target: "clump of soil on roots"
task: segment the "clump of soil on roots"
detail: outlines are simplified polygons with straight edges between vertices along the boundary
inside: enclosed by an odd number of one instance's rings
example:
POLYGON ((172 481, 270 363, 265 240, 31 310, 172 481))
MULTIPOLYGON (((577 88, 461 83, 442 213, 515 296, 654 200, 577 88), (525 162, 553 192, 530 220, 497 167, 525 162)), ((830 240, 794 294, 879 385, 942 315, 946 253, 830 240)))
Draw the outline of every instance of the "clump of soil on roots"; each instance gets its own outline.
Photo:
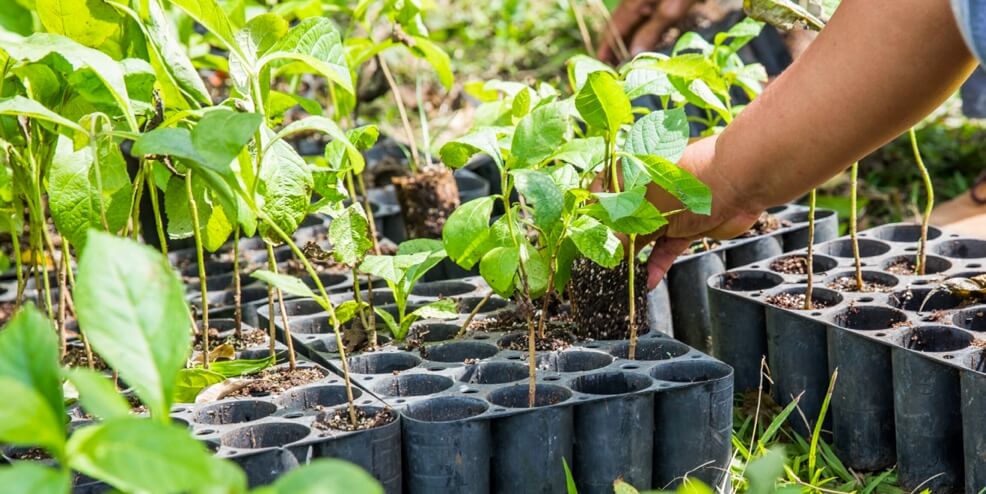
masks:
POLYGON ((312 425, 315 429, 326 430, 353 431, 370 429, 382 426, 391 423, 396 417, 394 413, 390 409, 368 410, 359 407, 356 411, 357 422, 354 426, 350 420, 348 411, 348 407, 343 407, 330 413, 323 412, 319 413, 312 425))
MULTIPOLYGON (((537 336, 535 340, 535 349, 538 351, 555 351, 564 349, 570 347, 575 340, 575 336, 565 328, 571 328, 570 324, 563 326, 556 323, 550 325, 546 324, 545 335, 544 337, 537 336)), ((508 350, 525 351, 529 351, 529 333, 525 331, 512 334, 504 338, 503 348, 508 350)))
MULTIPOLYGON (((806 295, 803 293, 780 293, 767 297, 766 301, 770 304, 781 308, 797 310, 803 310, 805 305, 806 295)), ((813 299, 811 309, 817 309, 830 307, 831 303, 825 300, 813 299)))
MULTIPOLYGON (((571 308, 575 334, 581 339, 607 340, 626 339, 630 336, 629 312, 628 267, 625 261, 614 269, 605 269, 584 258, 580 258, 575 261, 570 286, 571 308)), ((647 278, 646 265, 637 263, 635 275, 635 316, 638 336, 648 331, 647 316, 647 278)))
POLYGON ((747 231, 741 235, 741 238, 748 238, 768 234, 780 229, 790 226, 791 222, 787 220, 783 220, 771 214, 764 212, 760 216, 754 225, 747 231))
POLYGON ((458 188, 451 170, 442 166, 433 165, 423 168, 416 175, 393 178, 408 238, 427 238, 440 239, 443 227, 447 219, 460 204, 458 188))
POLYGON ((249 381, 241 388, 229 393, 229 397, 241 397, 275 395, 282 393, 287 390, 317 381, 324 377, 325 373, 319 369, 308 367, 300 367, 292 370, 287 367, 267 369, 258 374, 248 377, 249 381))

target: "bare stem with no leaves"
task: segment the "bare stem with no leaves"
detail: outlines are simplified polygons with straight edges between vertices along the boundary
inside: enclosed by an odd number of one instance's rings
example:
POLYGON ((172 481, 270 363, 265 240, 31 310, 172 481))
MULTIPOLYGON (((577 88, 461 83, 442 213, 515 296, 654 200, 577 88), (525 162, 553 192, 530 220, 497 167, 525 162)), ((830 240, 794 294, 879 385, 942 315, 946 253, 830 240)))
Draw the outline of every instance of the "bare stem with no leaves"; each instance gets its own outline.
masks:
POLYGON ((850 194, 850 235, 855 265, 855 276, 858 290, 862 291, 864 287, 864 282, 862 274, 862 265, 857 234, 858 232, 858 212, 857 207, 858 179, 858 162, 854 162, 851 168, 850 175, 850 185, 851 189, 850 194))
POLYGON ((815 223, 816 201, 816 190, 812 189, 810 193, 808 220, 808 234, 807 257, 806 255, 807 265, 806 270, 807 276, 804 307, 804 310, 812 310, 813 282, 813 264, 815 223))
POLYGON ((917 260, 915 268, 918 275, 926 275, 926 263, 927 235, 930 218, 934 205, 934 187, 929 173, 925 165, 921 156, 914 128, 908 129, 913 153, 926 191, 926 203, 922 218, 917 260))
POLYGON ((185 181, 186 183, 186 192, 190 210, 193 226, 193 233, 196 251, 201 299, 201 328, 202 338, 203 368, 209 369, 209 354, 210 346, 209 341, 208 296, 207 282, 203 249, 197 205, 193 194, 192 183, 192 171, 190 168, 186 173, 185 181))

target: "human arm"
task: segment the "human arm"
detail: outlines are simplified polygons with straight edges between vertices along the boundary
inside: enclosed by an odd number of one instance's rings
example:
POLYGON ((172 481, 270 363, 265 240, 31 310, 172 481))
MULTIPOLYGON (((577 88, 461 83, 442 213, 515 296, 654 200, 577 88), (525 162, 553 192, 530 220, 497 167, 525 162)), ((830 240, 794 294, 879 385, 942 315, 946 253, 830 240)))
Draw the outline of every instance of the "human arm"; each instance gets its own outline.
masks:
MULTIPOLYGON (((695 143, 688 148, 678 165, 691 171, 713 191, 713 211, 709 217, 685 213, 672 216, 662 238, 657 241, 648 262, 649 285, 656 285, 678 254, 696 237, 732 238, 746 230, 765 208, 795 199, 909 128, 953 93, 976 65, 958 30, 947 0, 844 0, 832 19, 812 45, 717 137, 695 143)), ((680 207, 670 196, 655 187, 650 190, 647 197, 665 212, 680 207)))
POLYGON ((602 43, 597 53, 599 59, 615 65, 622 62, 617 46, 621 44, 627 48, 630 56, 654 49, 666 31, 684 19, 695 0, 623 0, 613 12, 603 34, 602 43))

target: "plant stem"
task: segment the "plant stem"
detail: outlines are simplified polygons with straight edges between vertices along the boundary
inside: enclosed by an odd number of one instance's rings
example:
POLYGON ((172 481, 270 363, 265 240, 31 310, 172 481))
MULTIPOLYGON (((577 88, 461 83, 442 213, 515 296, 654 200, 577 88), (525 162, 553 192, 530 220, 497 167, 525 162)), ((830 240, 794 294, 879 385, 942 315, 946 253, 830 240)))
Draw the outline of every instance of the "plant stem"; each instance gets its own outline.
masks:
MULTIPOLYGON (((276 296, 279 310, 284 328, 285 343, 288 348, 289 370, 296 370, 297 365, 290 328, 290 323, 283 297, 283 293, 280 289, 275 287, 273 292, 276 296)), ((276 262, 272 243, 266 243, 268 258, 268 265, 271 272, 278 273, 278 268, 276 262)))
POLYGON ((628 360, 635 360, 635 353, 637 342, 637 333, 635 301, 635 271, 636 263, 635 246, 636 234, 629 234, 629 240, 628 244, 629 250, 627 262, 628 262, 628 277, 629 283, 628 287, 629 297, 629 317, 630 337, 628 351, 628 360))
POLYGON ((590 35, 582 13, 578 8, 574 0, 568 0, 569 6, 576 21, 577 25, 586 53, 591 55, 595 53, 595 51, 592 45, 592 40, 590 35))
POLYGON ((357 422, 357 418, 350 376, 349 365, 342 339, 339 322, 332 302, 314 268, 295 243, 282 229, 265 214, 261 210, 257 216, 268 225, 290 248, 295 255, 302 263, 316 285, 321 299, 316 299, 328 313, 336 339, 337 349, 340 357, 347 397, 349 418, 351 423, 355 426, 357 422))
POLYGON ((813 282, 813 251, 815 223, 816 197, 816 189, 812 189, 810 193, 808 220, 808 234, 807 257, 807 284, 805 294, 804 310, 812 310, 813 282))
POLYGON ((382 55, 377 55, 378 64, 393 94, 409 145, 411 151, 412 159, 410 165, 412 173, 417 173, 420 162, 420 158, 415 137, 409 120, 406 106, 400 93, 400 89, 389 69, 382 55))
POLYGON ((268 328, 269 350, 269 355, 274 361, 276 364, 276 328, 275 323, 276 319, 275 308, 275 302, 274 289, 273 285, 268 285, 268 328))
POLYGON ((70 250, 68 240, 63 238, 62 243, 62 253, 60 257, 59 282, 59 306, 57 323, 59 339, 60 361, 64 359, 67 352, 66 319, 67 301, 68 288, 67 285, 67 273, 70 268, 69 259, 70 250))
MULTIPOLYGON (((353 285, 354 299, 357 304, 359 317, 364 329, 370 330, 368 319, 365 308, 363 307, 359 285, 359 280, 357 266, 350 266, 353 278, 353 285)), ((354 204, 358 204, 359 200, 355 188, 352 177, 353 173, 351 171, 346 174, 346 184, 350 199, 354 204)), ((373 346, 375 346, 375 333, 373 336, 373 346)), ((372 290, 369 294, 372 304, 372 290)), ((369 316, 372 317, 372 308, 369 316)), ((367 221, 369 226, 370 220, 367 221)))
POLYGON ((456 336, 456 338, 460 338, 465 335, 468 328, 475 316, 479 313, 483 306, 489 301, 493 294, 491 290, 479 301, 467 317, 456 336))
MULTIPOLYGON (((533 408, 536 402, 536 365, 535 361, 536 343, 536 329, 532 314, 533 308, 524 261, 525 252, 521 252, 518 265, 520 278, 524 296, 529 309, 526 318, 528 323, 529 371, 529 407, 533 408)), ((511 208, 509 199, 512 187, 508 180, 508 174, 504 171, 501 175, 501 183, 505 185, 501 199, 505 206, 505 214, 511 239, 520 248, 520 242, 515 231, 511 208)))
POLYGON ((203 361, 203 369, 209 369, 209 353, 210 349, 209 334, 207 281, 202 241, 197 206, 193 193, 192 182, 192 171, 190 168, 186 173, 185 181, 187 198, 189 202, 190 211, 193 225, 193 235, 195 242, 196 256, 197 260, 200 290, 201 313, 201 334, 203 361))
POLYGON ((161 252, 166 256, 168 255, 167 237, 164 230, 158 199, 158 188, 156 185, 153 170, 153 166, 151 162, 145 161, 145 166, 147 169, 147 178, 151 203, 152 211, 159 240, 161 252))
POLYGON ((864 282, 862 274, 862 265, 857 234, 858 232, 858 211, 857 207, 858 179, 858 162, 854 162, 850 171, 850 184, 851 188, 850 195, 850 234, 855 265, 855 275, 858 290, 862 291, 864 288, 864 282))
POLYGON ((12 224, 11 234, 14 254, 17 280, 17 291, 15 301, 15 306, 20 306, 23 302, 23 294, 26 287, 26 281, 24 275, 24 268, 22 260, 22 255, 20 243, 20 234, 14 226, 14 222, 11 218, 11 226, 12 224))
POLYGON ((377 238, 377 234, 374 216, 366 190, 365 181, 360 173, 356 178, 363 200, 364 209, 367 215, 370 233, 374 254, 380 255, 380 250, 377 238))
MULTIPOLYGON (((144 188, 144 173, 139 171, 136 177, 134 187, 134 197, 131 206, 131 226, 132 239, 138 242, 140 230, 140 207, 139 207, 144 188)), ((124 227, 124 231, 126 231, 126 227, 124 227)))
POLYGON ((914 127, 909 129, 909 135, 913 153, 926 191, 926 203, 922 219, 918 252, 916 266, 916 271, 918 275, 926 275, 926 269, 927 233, 931 215, 934 205, 934 190, 931 178, 921 156, 914 127))
MULTIPOLYGON (((425 163, 430 164, 432 161, 430 142, 429 127, 425 108, 421 82, 422 72, 419 67, 416 77, 415 90, 416 100, 418 107, 419 119, 422 130, 422 142, 425 155, 425 163)), ((415 64, 420 66, 420 63, 415 64)))
POLYGON ((237 339, 242 339, 242 304, 241 281, 239 259, 240 228, 238 224, 234 230, 233 259, 234 302, 234 334, 237 339))
POLYGON ((554 278, 555 276, 554 259, 549 261, 549 273, 547 286, 547 290, 542 298, 542 304, 541 313, 539 317, 538 330, 538 334, 540 338, 545 338, 545 331, 546 321, 548 317, 549 301, 553 292, 554 278))

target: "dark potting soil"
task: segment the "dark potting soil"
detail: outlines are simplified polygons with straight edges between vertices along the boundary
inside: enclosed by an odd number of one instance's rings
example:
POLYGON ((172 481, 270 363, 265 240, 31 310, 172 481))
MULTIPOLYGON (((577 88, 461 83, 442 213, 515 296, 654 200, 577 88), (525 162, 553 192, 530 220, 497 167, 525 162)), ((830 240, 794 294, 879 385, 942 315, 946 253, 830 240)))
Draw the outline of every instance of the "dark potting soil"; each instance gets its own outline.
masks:
MULTIPOLYGON (((78 345, 71 345, 66 348, 66 353, 62 360, 62 364, 71 368, 88 368, 89 363, 84 346, 78 345)), ((98 354, 93 353, 93 370, 104 370, 108 368, 107 365, 98 354)))
POLYGON ((308 367, 291 370, 286 367, 272 369, 267 369, 255 375, 248 377, 248 382, 242 387, 228 394, 231 397, 242 397, 276 395, 292 388, 304 385, 320 380, 325 376, 324 372, 318 369, 308 367))
POLYGON ((451 170, 443 166, 434 165, 421 168, 417 174, 411 176, 393 178, 399 204, 408 238, 425 238, 440 239, 443 227, 447 219, 460 204, 458 187, 451 170))
POLYGON ((887 292, 892 290, 893 286, 876 281, 870 281, 868 282, 864 280, 862 289, 859 288, 855 276, 846 276, 837 278, 826 285, 830 288, 842 292, 887 292))
POLYGON ((52 457, 44 448, 32 447, 30 448, 20 449, 7 453, 6 455, 9 459, 17 461, 40 461, 52 459, 52 457))
MULTIPOLYGON (((806 295, 802 293, 779 293, 766 298, 767 303, 782 308, 796 310, 804 310, 806 295)), ((825 308, 831 306, 831 303, 825 300, 819 300, 815 299, 812 304, 812 309, 825 308)))
POLYGON ((15 312, 16 312, 17 306, 15 302, 6 302, 4 303, 0 303, 0 325, 2 325, 9 321, 15 312))
MULTIPOLYGON (((210 328, 208 332, 209 340, 209 347, 210 351, 225 343, 219 336, 220 331, 215 328, 210 328)), ((193 349, 200 352, 202 351, 203 341, 203 334, 200 330, 196 332, 194 339, 193 349)))
POLYGON ((890 273, 900 275, 914 275, 916 272, 916 266, 913 261, 906 259, 900 259, 886 266, 885 270, 890 273))
POLYGON ((932 314, 924 318, 923 321, 930 322, 944 322, 948 320, 951 314, 943 310, 934 310, 932 314))
POLYGON ((787 274, 807 274, 808 266, 808 262, 806 256, 788 256, 776 260, 770 265, 770 269, 777 272, 787 274))
POLYGON ((704 239, 693 242, 688 248, 688 252, 692 254, 700 253, 709 251, 718 247, 722 244, 718 241, 710 239, 704 239))
POLYGON ((268 343, 268 335, 264 330, 258 329, 248 329, 250 330, 243 331, 239 337, 234 334, 228 337, 225 342, 233 345, 236 350, 243 350, 249 348, 260 346, 266 346, 268 343))
MULTIPOLYGON (((626 339, 630 337, 628 267, 625 261, 613 269, 605 269, 586 259, 580 258, 575 260, 570 285, 570 298, 574 333, 581 339, 605 340, 626 339)), ((647 271, 645 264, 637 263, 635 270, 635 316, 638 335, 648 332, 646 294, 647 271)))
MULTIPOLYGON (((537 336, 535 340, 535 347, 536 351, 555 351, 564 349, 570 347, 576 340, 575 335, 568 331, 565 327, 571 328, 570 324, 563 326, 556 323, 546 324, 545 333, 544 337, 537 336)), ((512 334, 504 338, 504 349, 520 351, 529 351, 529 330, 512 334)))
POLYGON ((787 220, 783 220, 771 214, 764 212, 760 216, 756 222, 748 231, 741 235, 741 238, 748 238, 768 234, 780 229, 790 226, 791 222, 787 220))
POLYGON ((353 431, 370 429, 382 426, 390 423, 396 419, 396 415, 389 409, 370 410, 370 411, 360 408, 356 409, 357 422, 355 425, 351 422, 348 411, 348 407, 343 407, 329 414, 319 413, 312 425, 315 429, 326 430, 332 429, 343 431, 353 431))

